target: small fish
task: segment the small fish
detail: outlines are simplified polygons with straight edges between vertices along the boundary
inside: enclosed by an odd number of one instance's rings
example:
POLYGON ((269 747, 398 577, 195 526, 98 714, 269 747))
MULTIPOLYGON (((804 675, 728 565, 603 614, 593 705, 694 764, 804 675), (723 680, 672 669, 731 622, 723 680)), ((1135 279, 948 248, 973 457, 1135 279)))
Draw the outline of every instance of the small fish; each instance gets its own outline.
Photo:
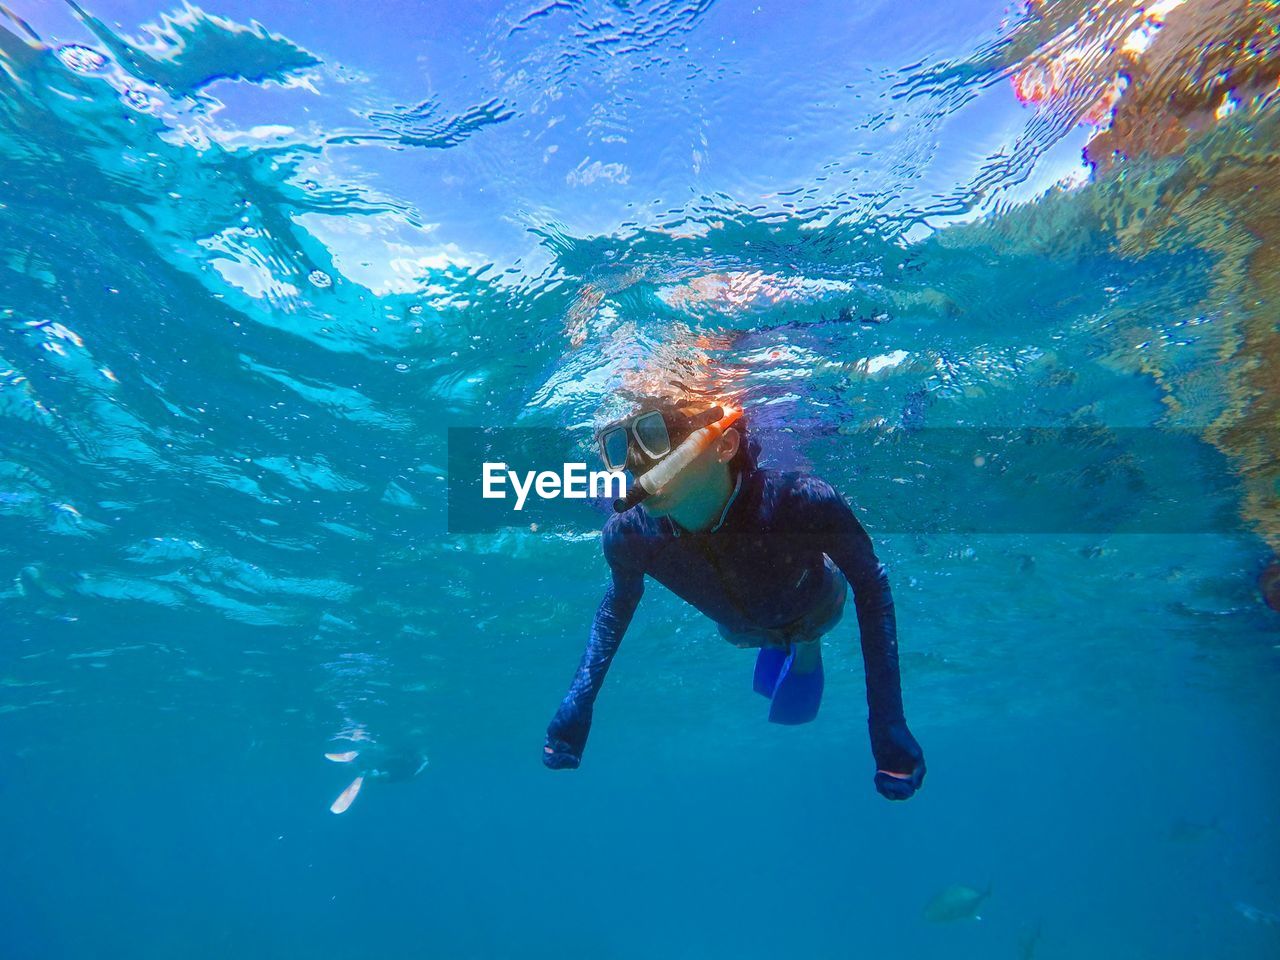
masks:
POLYGON ((1042 932, 1042 921, 1037 921, 1034 927, 1024 929, 1019 938, 1019 960, 1034 960, 1042 932))
POLYGON ((1203 823, 1180 818, 1170 825, 1166 838, 1171 842, 1188 844, 1198 842, 1210 834, 1219 831, 1218 821, 1217 817, 1207 823, 1203 823))
POLYGON ((1269 927, 1280 926, 1280 915, 1266 911, 1246 903, 1238 901, 1234 905, 1236 910, 1247 920, 1269 927))
POLYGON ((924 909, 924 917, 932 923, 944 923, 970 919, 981 920, 978 911, 983 901, 991 895, 993 887, 989 884, 986 890, 981 892, 972 887, 962 884, 953 884, 936 895, 924 909))

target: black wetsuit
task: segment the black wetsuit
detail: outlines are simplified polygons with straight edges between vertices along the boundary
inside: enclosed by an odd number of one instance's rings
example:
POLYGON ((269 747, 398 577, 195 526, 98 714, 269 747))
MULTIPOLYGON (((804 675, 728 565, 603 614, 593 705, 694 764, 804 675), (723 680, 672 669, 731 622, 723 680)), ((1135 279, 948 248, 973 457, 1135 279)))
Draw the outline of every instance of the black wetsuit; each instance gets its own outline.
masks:
POLYGON ((549 766, 576 766, 588 736, 596 696, 641 597, 646 574, 669 588, 731 633, 785 627, 803 617, 829 591, 831 573, 823 554, 830 558, 852 586, 864 657, 873 751, 880 769, 909 773, 917 764, 923 770, 919 747, 906 729, 901 698, 894 604, 885 570, 875 555, 871 540, 845 501, 827 482, 811 476, 748 468, 739 475, 734 494, 718 524, 706 533, 681 530, 670 518, 652 518, 640 507, 610 518, 603 530, 603 550, 613 578, 594 618, 590 639, 569 691, 548 729, 546 760, 549 766))

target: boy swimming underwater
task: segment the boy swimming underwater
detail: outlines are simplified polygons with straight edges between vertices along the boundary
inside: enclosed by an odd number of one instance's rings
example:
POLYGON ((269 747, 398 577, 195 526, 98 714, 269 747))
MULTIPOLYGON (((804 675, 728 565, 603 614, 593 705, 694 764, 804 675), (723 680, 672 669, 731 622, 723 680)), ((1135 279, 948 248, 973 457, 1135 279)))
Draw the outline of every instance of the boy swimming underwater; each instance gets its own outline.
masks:
POLYGON ((628 417, 604 428, 597 436, 608 469, 629 469, 635 480, 602 531, 603 549, 612 579, 596 614, 588 644, 570 688, 547 731, 543 760, 552 769, 578 768, 588 735, 597 694, 644 590, 644 576, 652 577, 712 619, 729 643, 758 650, 753 689, 770 699, 769 720, 781 724, 805 723, 816 717, 824 688, 820 638, 841 620, 847 585, 852 585, 865 665, 871 746, 876 763, 875 786, 887 799, 906 800, 920 787, 926 770, 922 751, 906 725, 901 697, 894 608, 888 581, 868 536, 846 503, 830 485, 814 476, 760 470, 740 412, 702 403, 649 399, 628 417))

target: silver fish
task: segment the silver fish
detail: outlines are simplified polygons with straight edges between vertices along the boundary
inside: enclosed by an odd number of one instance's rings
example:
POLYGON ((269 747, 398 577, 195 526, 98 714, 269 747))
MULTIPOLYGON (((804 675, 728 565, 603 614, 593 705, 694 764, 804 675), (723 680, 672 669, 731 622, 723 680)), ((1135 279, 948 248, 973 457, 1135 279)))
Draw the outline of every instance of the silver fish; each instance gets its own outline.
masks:
POLYGON ((1175 843, 1196 843, 1211 834, 1219 831, 1218 821, 1216 818, 1206 823, 1179 818, 1170 825, 1167 835, 1168 840, 1175 843))

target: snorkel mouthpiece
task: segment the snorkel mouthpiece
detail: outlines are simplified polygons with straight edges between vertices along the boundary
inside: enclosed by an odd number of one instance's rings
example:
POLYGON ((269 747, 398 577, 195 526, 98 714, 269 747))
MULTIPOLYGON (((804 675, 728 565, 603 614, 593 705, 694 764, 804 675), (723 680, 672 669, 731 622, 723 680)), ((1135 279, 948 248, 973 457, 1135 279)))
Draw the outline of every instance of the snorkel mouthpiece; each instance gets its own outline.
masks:
POLYGON ((733 408, 724 408, 724 415, 717 421, 694 432, 651 469, 638 478, 628 491, 625 497, 616 499, 613 505, 616 512, 621 513, 633 508, 654 494, 658 493, 705 451, 735 422, 741 417, 743 411, 733 408))

